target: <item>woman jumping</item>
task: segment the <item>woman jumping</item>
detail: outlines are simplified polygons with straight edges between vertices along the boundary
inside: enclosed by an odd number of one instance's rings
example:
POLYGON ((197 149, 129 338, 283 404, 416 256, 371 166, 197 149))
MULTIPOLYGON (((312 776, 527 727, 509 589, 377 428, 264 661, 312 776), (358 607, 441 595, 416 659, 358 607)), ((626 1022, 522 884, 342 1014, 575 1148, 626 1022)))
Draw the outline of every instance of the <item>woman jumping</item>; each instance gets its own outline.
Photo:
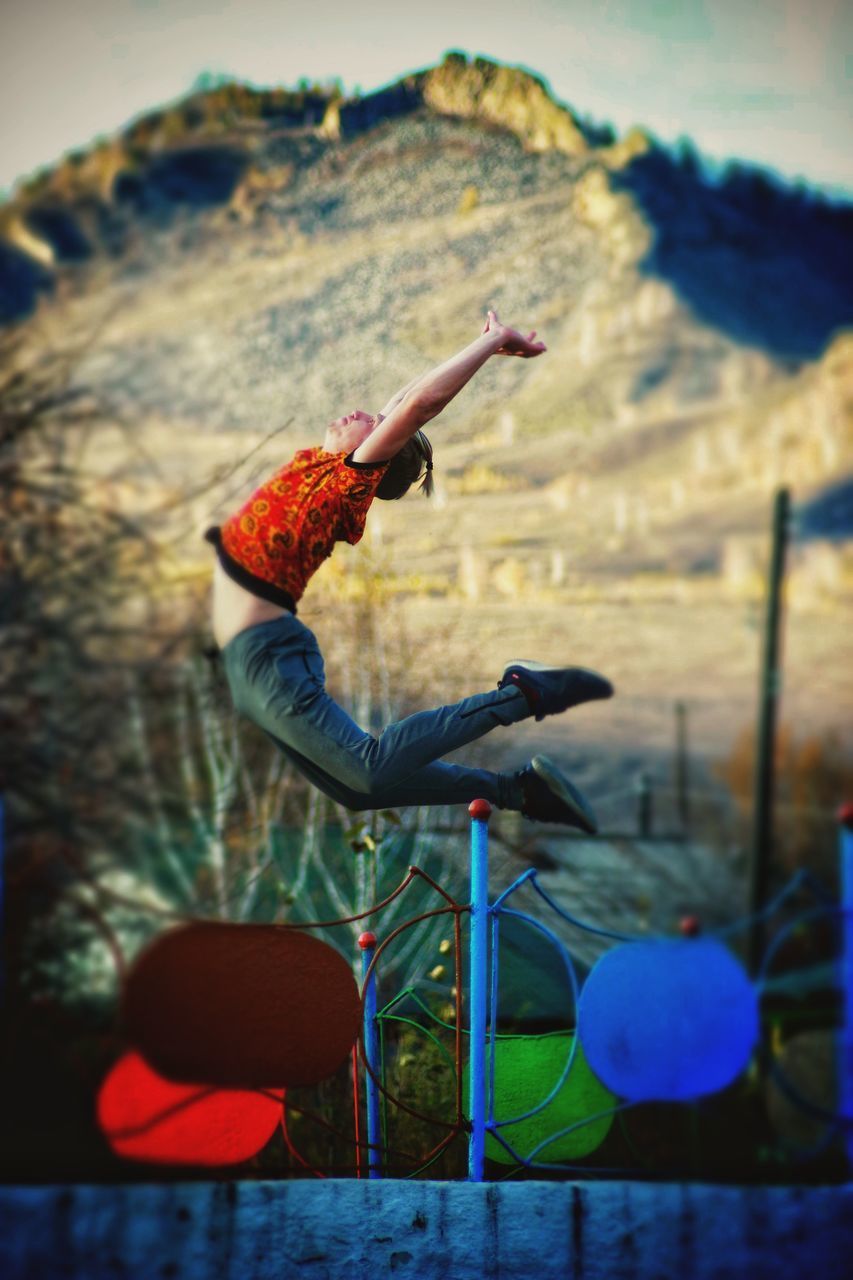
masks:
POLYGON ((501 323, 491 310, 479 337, 455 356, 402 388, 376 416, 357 410, 328 424, 323 445, 299 451, 222 524, 204 534, 217 550, 213 599, 213 627, 236 708, 256 723, 316 787, 351 810, 382 809, 413 805, 465 803, 479 797, 539 821, 563 823, 594 834, 597 823, 588 802, 552 762, 539 755, 517 773, 498 773, 442 762, 440 758, 502 725, 558 713, 582 703, 612 696, 611 682, 594 672, 579 667, 553 667, 530 661, 508 662, 495 689, 391 723, 376 737, 359 727, 325 691, 323 660, 314 634, 295 615, 307 582, 339 541, 359 542, 373 498, 398 499, 419 479, 426 497, 432 492, 432 449, 421 427, 438 415, 492 355, 532 358, 543 354, 546 345, 501 323))

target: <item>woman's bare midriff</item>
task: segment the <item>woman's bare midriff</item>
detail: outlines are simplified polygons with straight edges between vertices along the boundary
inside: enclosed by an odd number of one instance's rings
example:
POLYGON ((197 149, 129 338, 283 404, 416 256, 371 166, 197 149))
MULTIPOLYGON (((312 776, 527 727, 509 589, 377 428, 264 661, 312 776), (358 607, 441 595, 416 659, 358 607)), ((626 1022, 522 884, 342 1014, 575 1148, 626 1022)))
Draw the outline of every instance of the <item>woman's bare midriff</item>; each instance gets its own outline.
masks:
POLYGON ((213 586, 212 624, 215 641, 221 650, 234 636, 251 626, 277 618, 288 611, 277 605, 256 596, 228 577, 217 558, 215 563, 213 586))

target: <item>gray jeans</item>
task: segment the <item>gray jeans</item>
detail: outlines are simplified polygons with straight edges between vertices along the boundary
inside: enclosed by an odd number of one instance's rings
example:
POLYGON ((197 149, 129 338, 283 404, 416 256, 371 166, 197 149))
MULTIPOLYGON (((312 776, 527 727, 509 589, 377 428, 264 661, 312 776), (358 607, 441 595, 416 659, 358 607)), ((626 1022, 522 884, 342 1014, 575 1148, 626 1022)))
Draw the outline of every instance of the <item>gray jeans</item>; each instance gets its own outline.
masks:
POLYGON ((514 773, 497 773, 440 762, 440 757, 486 734, 499 725, 510 725, 532 714, 522 692, 514 688, 476 694, 457 703, 414 714, 388 726, 376 737, 359 727, 325 691, 324 666, 315 635, 291 614, 240 631, 222 650, 223 663, 236 708, 258 725, 317 788, 351 810, 379 809, 413 805, 464 803, 482 797, 499 808, 521 809, 522 787, 514 773))

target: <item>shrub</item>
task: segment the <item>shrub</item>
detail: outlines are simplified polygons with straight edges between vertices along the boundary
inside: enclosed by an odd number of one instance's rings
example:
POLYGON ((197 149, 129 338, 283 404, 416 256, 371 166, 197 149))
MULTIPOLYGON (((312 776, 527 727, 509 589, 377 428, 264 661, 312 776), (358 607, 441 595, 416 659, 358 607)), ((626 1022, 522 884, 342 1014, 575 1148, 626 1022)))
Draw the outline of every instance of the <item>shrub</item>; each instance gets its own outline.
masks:
MULTIPOLYGON (((777 733, 773 856, 777 878, 781 879, 801 868, 807 868, 834 886, 837 879, 837 833, 835 815, 838 805, 853 794, 853 759, 838 733, 833 730, 820 736, 796 737, 789 726, 783 724, 777 733)), ((755 730, 751 725, 741 731, 729 756, 719 768, 720 775, 730 788, 740 813, 742 839, 748 844, 754 804, 755 730)))

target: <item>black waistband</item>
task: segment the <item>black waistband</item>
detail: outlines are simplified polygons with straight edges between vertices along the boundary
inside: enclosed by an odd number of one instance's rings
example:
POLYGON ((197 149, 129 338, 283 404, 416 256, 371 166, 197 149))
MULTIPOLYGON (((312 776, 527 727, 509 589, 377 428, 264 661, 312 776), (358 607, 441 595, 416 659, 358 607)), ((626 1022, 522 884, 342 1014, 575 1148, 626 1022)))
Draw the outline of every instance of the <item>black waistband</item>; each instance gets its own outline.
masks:
POLYGON ((222 545, 220 527, 212 526, 204 533, 204 538, 215 547, 219 561, 225 573, 234 581, 252 594, 277 605, 296 615, 297 611, 295 602, 290 594, 276 585, 256 576, 233 559, 222 545))

